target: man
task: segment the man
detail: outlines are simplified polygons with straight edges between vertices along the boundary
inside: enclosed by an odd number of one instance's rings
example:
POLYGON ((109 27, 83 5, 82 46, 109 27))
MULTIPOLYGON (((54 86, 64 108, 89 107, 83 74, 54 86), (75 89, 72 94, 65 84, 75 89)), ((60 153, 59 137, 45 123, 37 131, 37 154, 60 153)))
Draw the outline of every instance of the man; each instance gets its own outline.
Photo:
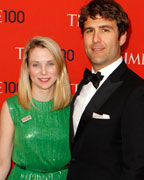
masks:
POLYGON ((94 76, 87 70, 85 71, 84 76, 73 99, 71 107, 71 126, 70 130, 71 160, 67 179, 70 180, 144 180, 144 84, 143 80, 127 67, 121 55, 121 48, 126 41, 129 23, 127 14, 123 10, 119 4, 111 0, 91 0, 81 11, 79 22, 83 36, 85 49, 86 53, 92 64, 92 73, 99 72, 94 76))

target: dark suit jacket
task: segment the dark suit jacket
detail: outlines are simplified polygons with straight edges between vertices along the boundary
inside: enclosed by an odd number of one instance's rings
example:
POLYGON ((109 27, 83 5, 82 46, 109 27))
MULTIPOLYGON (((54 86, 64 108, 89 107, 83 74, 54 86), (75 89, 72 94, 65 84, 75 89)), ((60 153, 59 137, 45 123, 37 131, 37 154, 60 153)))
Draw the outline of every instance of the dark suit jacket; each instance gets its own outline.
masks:
POLYGON ((144 81, 128 68, 124 62, 108 77, 108 78, 98 90, 92 98, 83 113, 79 123, 75 137, 74 138, 73 131, 73 122, 72 117, 74 105, 75 100, 80 91, 82 87, 81 82, 77 92, 72 102, 71 109, 70 141, 71 151, 71 156, 72 156, 67 179, 70 180, 144 180, 144 81), (110 115, 110 119, 98 119, 92 118, 93 112, 100 114, 106 114, 110 115))

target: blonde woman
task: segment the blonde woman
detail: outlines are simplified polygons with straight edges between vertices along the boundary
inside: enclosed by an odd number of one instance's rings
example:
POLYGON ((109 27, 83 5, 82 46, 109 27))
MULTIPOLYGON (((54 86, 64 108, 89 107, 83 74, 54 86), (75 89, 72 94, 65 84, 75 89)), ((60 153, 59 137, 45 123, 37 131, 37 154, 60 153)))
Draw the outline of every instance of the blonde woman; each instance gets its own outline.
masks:
POLYGON ((62 53, 58 44, 50 38, 37 36, 30 40, 27 44, 25 48, 19 81, 18 94, 9 98, 3 103, 0 118, 0 180, 5 180, 9 172, 11 165, 11 157, 15 164, 8 178, 8 180, 52 180, 65 180, 67 173, 67 164, 70 160, 69 141, 69 113, 70 109, 69 107, 71 96, 70 86, 65 63, 62 53))

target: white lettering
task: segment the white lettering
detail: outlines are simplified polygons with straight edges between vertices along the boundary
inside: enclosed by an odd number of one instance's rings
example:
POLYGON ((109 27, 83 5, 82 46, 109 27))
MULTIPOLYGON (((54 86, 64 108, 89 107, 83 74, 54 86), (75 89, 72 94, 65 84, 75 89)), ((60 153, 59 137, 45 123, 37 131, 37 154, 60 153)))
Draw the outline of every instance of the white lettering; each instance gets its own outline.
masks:
POLYGON ((144 54, 143 52, 142 61, 142 65, 144 65, 144 54))
POLYGON ((127 64, 127 54, 129 53, 125 53, 124 59, 126 64, 127 64))
POLYGON ((2 10, 0 10, 0 23, 4 22, 1 20, 2 16, 2 10))
POLYGON ((128 64, 130 64, 132 60, 133 65, 134 64, 135 64, 137 60, 139 65, 140 63, 140 58, 138 53, 137 58, 136 56, 135 61, 133 56, 131 52, 128 64))
MULTIPOLYGON (((0 89, 2 89, 2 86, 0 86, 0 89)), ((0 94, 4 92, 0 91, 0 94)), ((1 82, 0 82, 1 85, 3 83, 1 82)))
POLYGON ((22 59, 22 49, 23 51, 24 47, 15 47, 15 49, 18 49, 18 59, 22 59))
POLYGON ((79 21, 80 15, 78 15, 78 22, 77 26, 79 26, 79 21))
POLYGON ((75 21, 78 27, 79 25, 78 19, 80 15, 76 14, 67 14, 67 16, 70 16, 70 26, 74 26, 75 22, 74 24, 75 21))
POLYGON ((144 65, 144 53, 140 54, 139 52, 136 56, 136 57, 132 54, 134 53, 129 53, 128 55, 127 51, 124 55, 124 59, 126 64, 131 64, 144 65))

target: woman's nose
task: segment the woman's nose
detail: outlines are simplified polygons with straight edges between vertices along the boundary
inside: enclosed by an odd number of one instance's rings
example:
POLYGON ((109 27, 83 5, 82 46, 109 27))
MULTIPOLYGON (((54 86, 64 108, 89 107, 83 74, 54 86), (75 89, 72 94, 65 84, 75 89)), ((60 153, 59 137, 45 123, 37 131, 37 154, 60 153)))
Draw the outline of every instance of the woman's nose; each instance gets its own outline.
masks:
POLYGON ((42 66, 41 69, 41 74, 43 75, 47 74, 47 71, 46 66, 42 66))

